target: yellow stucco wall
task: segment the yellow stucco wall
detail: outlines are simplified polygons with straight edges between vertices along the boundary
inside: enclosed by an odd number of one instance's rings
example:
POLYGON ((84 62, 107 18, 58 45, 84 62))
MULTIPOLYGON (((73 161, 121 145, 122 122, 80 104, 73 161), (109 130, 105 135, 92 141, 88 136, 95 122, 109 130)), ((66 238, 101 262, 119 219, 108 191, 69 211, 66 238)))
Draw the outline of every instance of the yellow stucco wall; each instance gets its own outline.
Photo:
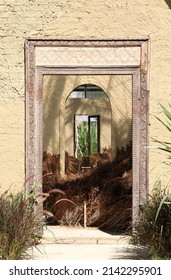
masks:
MULTIPOLYGON (((25 82, 24 71, 24 40, 28 37, 84 38, 140 38, 146 36, 150 37, 151 52, 150 59, 150 138, 155 137, 164 139, 167 141, 170 137, 154 117, 154 115, 162 116, 158 101, 165 105, 170 101, 171 83, 171 10, 164 0, 74 0, 62 0, 58 1, 54 0, 32 0, 28 1, 18 0, 2 0, 0 7, 0 113, 0 183, 3 188, 8 188, 12 183, 17 184, 21 184, 24 179, 24 163, 25 151, 24 147, 25 139, 25 103, 24 86, 25 82)), ((151 187, 157 176, 161 173, 161 166, 155 167, 161 160, 161 156, 156 151, 150 150, 150 181, 151 187)))

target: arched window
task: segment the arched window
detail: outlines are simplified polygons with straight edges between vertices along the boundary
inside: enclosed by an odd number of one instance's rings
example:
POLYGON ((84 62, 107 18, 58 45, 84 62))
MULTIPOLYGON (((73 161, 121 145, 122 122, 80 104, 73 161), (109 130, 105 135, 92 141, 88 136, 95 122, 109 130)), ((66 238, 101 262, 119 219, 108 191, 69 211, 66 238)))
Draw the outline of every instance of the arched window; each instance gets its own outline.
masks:
POLYGON ((101 99, 108 98, 105 92, 99 87, 95 85, 90 84, 87 84, 79 86, 77 88, 72 91, 68 98, 88 98, 101 99))

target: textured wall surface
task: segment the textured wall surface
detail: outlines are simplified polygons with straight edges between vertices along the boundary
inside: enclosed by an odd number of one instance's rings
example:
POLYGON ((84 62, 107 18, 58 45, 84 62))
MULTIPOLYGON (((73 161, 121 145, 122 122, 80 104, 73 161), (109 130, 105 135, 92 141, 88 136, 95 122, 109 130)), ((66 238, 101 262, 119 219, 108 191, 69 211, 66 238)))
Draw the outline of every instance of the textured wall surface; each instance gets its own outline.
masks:
MULTIPOLYGON (((170 100, 171 88, 171 10, 168 5, 164 0, 77 0, 38 0, 1 0, 0 9, 0 115, 0 183, 2 187, 7 188, 12 184, 21 184, 24 179, 25 143, 25 109, 24 46, 24 40, 28 37, 84 38, 139 38, 149 36, 151 45, 150 68, 150 140, 153 136, 167 141, 169 137, 155 118, 154 115, 162 116, 158 102, 162 102, 165 106, 170 100)), ((161 166, 156 167, 163 157, 155 151, 150 151, 150 182, 152 186, 154 181, 161 171, 161 166)))

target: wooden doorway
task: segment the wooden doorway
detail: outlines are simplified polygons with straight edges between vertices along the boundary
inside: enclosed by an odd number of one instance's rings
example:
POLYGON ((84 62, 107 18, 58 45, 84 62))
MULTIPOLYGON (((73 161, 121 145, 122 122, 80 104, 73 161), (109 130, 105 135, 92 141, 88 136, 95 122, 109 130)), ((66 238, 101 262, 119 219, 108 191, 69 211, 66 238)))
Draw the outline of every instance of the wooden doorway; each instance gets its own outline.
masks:
MULTIPOLYGON (((46 39, 27 39, 26 42, 26 130, 26 177, 36 174, 40 179, 42 172, 42 106, 43 84, 43 76, 49 74, 49 75, 74 74, 87 74, 106 75, 125 74, 132 75, 133 83, 133 138, 132 136, 133 144, 133 193, 132 218, 133 224, 139 212, 139 206, 142 201, 147 198, 148 182, 148 153, 146 147, 148 144, 148 97, 149 93, 148 88, 148 38, 135 40, 125 39, 97 40, 68 40, 46 39)), ((64 150, 61 142, 61 156, 64 156, 64 150)), ((30 192, 32 186, 32 181, 27 187, 30 192)), ((42 191, 40 186, 37 190, 38 192, 42 191)), ((61 119, 61 126, 63 124, 61 119)))

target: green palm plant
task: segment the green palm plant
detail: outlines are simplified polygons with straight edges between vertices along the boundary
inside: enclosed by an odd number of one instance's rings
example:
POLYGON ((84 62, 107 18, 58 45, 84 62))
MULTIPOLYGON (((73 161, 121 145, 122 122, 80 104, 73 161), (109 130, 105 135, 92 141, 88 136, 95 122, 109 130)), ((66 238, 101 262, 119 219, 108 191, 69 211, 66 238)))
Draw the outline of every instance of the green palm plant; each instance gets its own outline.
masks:
MULTIPOLYGON (((160 106, 161 107, 163 112, 167 119, 168 120, 164 121, 161 119, 157 117, 156 118, 170 133, 171 131, 171 112, 169 112, 161 103, 160 106)), ((154 139, 153 140, 154 142, 159 144, 158 146, 154 146, 157 148, 168 153, 169 153, 169 154, 168 158, 171 159, 170 152, 171 154, 171 142, 167 142, 154 139)), ((171 104, 169 104, 170 109, 171 108, 171 104)))
MULTIPOLYGON (((139 218, 135 227, 135 233, 133 236, 133 241, 152 248, 153 256, 156 256, 158 258, 171 258, 171 195, 169 191, 168 186, 162 189, 162 184, 160 180, 156 180, 155 186, 151 195, 149 195, 149 199, 141 205, 141 212, 139 218)), ((170 158, 171 160, 171 142, 167 142, 155 139, 152 140, 158 145, 150 146, 150 148, 156 148, 163 151, 167 153, 168 155, 169 162, 163 162, 171 166, 170 158)), ((158 117, 155 118, 171 133, 171 112, 167 109, 161 104, 159 104, 167 120, 164 121, 158 117)), ((170 109, 171 108, 171 104, 169 104, 170 109)))
POLYGON ((78 157, 87 156, 89 155, 88 148, 88 123, 86 122, 82 122, 78 125, 77 130, 78 128, 78 157))

